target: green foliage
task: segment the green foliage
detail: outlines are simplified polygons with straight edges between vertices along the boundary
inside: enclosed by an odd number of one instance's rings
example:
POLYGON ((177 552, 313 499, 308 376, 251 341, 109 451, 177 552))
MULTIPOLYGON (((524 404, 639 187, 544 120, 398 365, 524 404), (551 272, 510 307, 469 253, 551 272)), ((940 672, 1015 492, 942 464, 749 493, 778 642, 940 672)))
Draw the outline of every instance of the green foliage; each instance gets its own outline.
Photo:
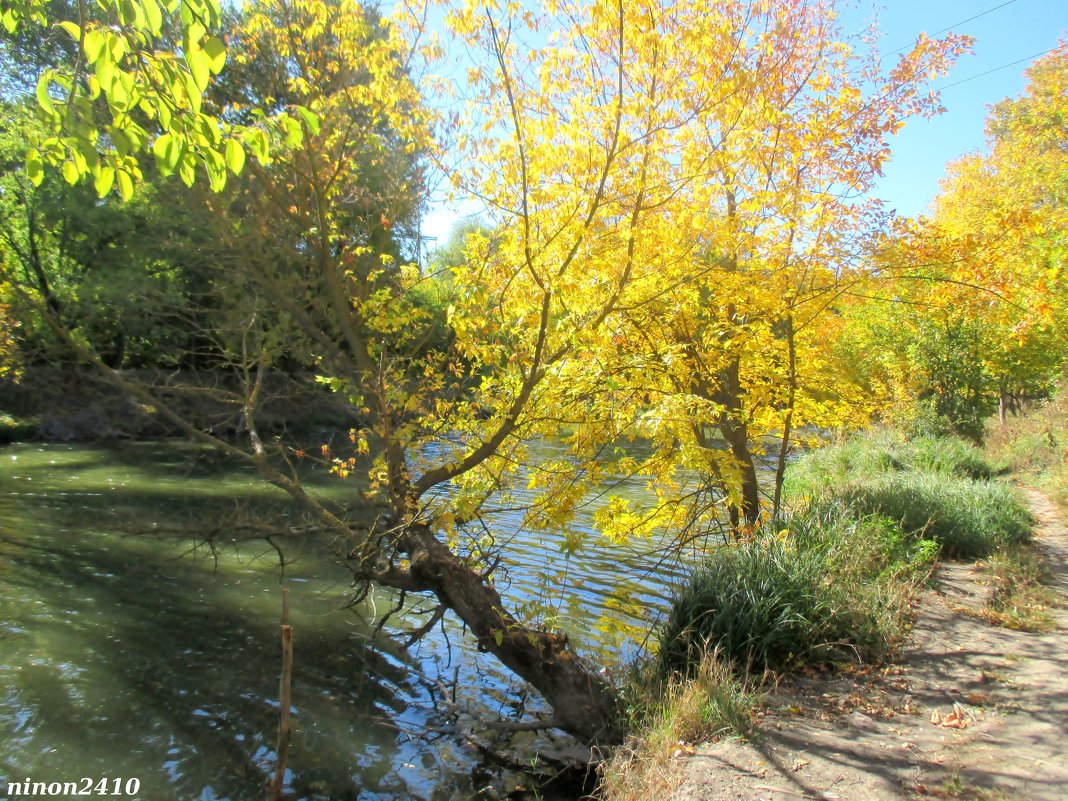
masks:
POLYGON ((983 345, 979 324, 957 319, 938 321, 930 319, 919 326, 913 348, 913 361, 924 377, 918 400, 926 405, 926 415, 928 419, 949 421, 955 433, 977 441, 981 437, 984 420, 995 408, 992 376, 987 375, 982 358, 983 345))
POLYGON ((18 334, 21 349, 30 362, 47 359, 55 342, 49 314, 71 327, 112 365, 173 367, 183 364, 195 342, 193 297, 201 298, 211 287, 210 274, 201 271, 206 261, 203 237, 187 218, 175 192, 159 192, 154 185, 143 182, 130 202, 123 204, 116 198, 98 199, 91 186, 71 186, 51 172, 36 187, 21 164, 29 142, 40 126, 24 103, 0 106, 0 223, 0 304, 8 303, 21 324, 18 334))
POLYGON ((748 670, 783 669, 802 663, 832 663, 841 659, 877 657, 898 637, 906 586, 930 560, 934 551, 928 543, 905 537, 890 522, 875 517, 859 518, 833 505, 816 504, 772 524, 756 539, 717 551, 678 594, 660 636, 658 660, 662 671, 687 673, 705 651, 715 647, 728 660, 748 670))
POLYGON ((1062 381, 1052 398, 1029 407, 1021 414, 1008 416, 1005 426, 993 422, 987 432, 986 449, 995 460, 1016 472, 1030 476, 1064 506, 1068 508, 1068 381, 1062 381))
POLYGON ((38 433, 38 421, 32 419, 18 418, 0 411, 0 443, 7 443, 21 441, 32 438, 38 433))
POLYGON ((211 80, 226 64, 226 46, 214 31, 221 19, 221 6, 214 0, 103 0, 78 6, 40 0, 25 0, 4 14, 4 23, 12 42, 5 55, 37 59, 33 96, 45 127, 26 154, 26 173, 35 186, 44 178, 46 165, 56 165, 69 186, 87 180, 101 198, 116 186, 123 200, 132 198, 135 184, 145 178, 138 157, 151 146, 164 175, 176 171, 188 186, 201 168, 213 189, 219 192, 225 184, 228 172, 237 172, 244 163, 234 150, 249 147, 265 162, 268 155, 254 147, 267 131, 293 121, 280 116, 275 127, 265 115, 256 121, 256 127, 237 125, 203 110, 203 96, 211 80), (27 47, 27 42, 49 39, 61 45, 27 47))

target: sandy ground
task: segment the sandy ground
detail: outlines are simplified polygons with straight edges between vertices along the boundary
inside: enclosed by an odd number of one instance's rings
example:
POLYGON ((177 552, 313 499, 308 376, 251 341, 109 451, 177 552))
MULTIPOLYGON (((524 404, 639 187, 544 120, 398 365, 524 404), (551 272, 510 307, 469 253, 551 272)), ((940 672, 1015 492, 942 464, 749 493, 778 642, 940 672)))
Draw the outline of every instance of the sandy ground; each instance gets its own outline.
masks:
MULTIPOLYGON (((996 627, 961 611, 980 606, 988 590, 970 563, 951 563, 940 566, 934 588, 922 595, 913 635, 898 664, 883 670, 824 679, 803 679, 771 696, 755 743, 728 740, 698 747, 693 755, 677 758, 682 780, 669 797, 674 801, 793 801, 801 798, 846 801, 941 798, 975 801, 1065 801, 1068 797, 1068 610, 1063 606, 1052 611, 1058 628, 1049 633, 1026 633, 996 627)), ((1026 492, 1037 521, 1036 540, 1047 553, 1058 592, 1068 598, 1068 531, 1064 515, 1037 491, 1026 492)))

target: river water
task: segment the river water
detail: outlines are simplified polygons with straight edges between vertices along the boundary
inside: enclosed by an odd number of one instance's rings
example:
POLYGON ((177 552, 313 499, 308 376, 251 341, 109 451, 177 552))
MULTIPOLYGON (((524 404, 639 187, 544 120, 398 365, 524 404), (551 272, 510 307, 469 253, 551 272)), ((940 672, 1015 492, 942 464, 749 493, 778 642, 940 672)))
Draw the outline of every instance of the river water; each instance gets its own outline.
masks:
MULTIPOLYGON (((0 795, 14 782, 100 781, 138 780, 144 801, 262 799, 264 781, 273 771, 278 708, 279 618, 282 583, 289 589, 295 648, 293 696, 295 732, 286 787, 292 799, 468 799, 489 783, 523 781, 489 763, 466 735, 474 730, 483 744, 494 744, 479 720, 516 716, 522 687, 492 660, 477 653, 454 620, 405 651, 387 629, 371 644, 373 629, 393 598, 376 595, 353 609, 343 608, 350 593, 345 573, 313 545, 286 542, 284 577, 274 548, 263 540, 232 541, 227 523, 250 510, 276 517, 288 513, 276 490, 197 447, 173 441, 103 447, 26 444, 0 447, 0 795), (214 549, 175 533, 192 527, 205 535, 218 528, 214 549)), ((685 567, 605 543, 568 560, 558 539, 523 532, 517 515, 496 517, 496 536, 509 539, 507 575, 499 585, 510 603, 549 609, 586 655, 617 670, 638 651, 639 640, 666 607, 671 588, 684 576, 685 567)), ((346 491, 340 479, 309 474, 308 481, 326 493, 346 491)), ((522 760, 529 757, 531 742, 512 742, 522 760)), ((576 523, 588 530, 595 500, 576 523)), ((525 713, 538 709, 537 698, 528 698, 525 713)), ((645 489, 636 485, 623 490, 639 497, 645 489)))

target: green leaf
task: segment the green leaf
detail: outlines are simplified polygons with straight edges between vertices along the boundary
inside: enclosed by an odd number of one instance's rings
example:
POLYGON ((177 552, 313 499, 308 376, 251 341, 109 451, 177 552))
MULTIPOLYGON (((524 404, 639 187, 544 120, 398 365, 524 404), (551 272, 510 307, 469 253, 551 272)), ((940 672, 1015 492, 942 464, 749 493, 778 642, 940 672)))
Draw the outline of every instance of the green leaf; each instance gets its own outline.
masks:
POLYGON ((196 86, 202 94, 207 87, 210 77, 210 58, 205 51, 194 45, 186 52, 185 57, 191 75, 196 86))
POLYGON ((111 140, 118 155, 124 157, 128 155, 135 150, 134 144, 125 130, 113 125, 109 127, 109 132, 111 140))
POLYGON ((200 41, 207 33, 205 26, 196 20, 190 22, 186 30, 186 41, 187 45, 186 49, 188 50, 200 47, 200 41))
POLYGON ((3 12, 2 17, 3 26, 8 33, 11 34, 15 33, 18 27, 18 19, 13 10, 9 9, 3 12))
POLYGON ((234 175, 240 174, 243 168, 245 160, 245 153, 244 149, 236 139, 231 139, 227 141, 225 152, 226 165, 234 175))
POLYGON ((55 116, 56 112, 49 90, 52 74, 51 69, 42 75, 37 84, 36 91, 36 96, 39 106, 47 113, 51 116, 55 116))
POLYGON ((123 21, 135 29, 140 29, 145 27, 145 20, 143 11, 140 5, 131 0, 120 0, 118 5, 121 10, 123 21))
POLYGON ((187 187, 191 187, 195 181, 195 163, 192 158, 186 157, 181 162, 179 168, 180 177, 187 187))
POLYGON ((76 165, 71 161, 65 161, 62 166, 61 171, 64 179, 69 184, 73 186, 78 182, 80 176, 76 165))
POLYGON ((295 110, 301 117, 306 125, 313 135, 318 135, 320 131, 320 127, 318 118, 315 114, 305 107, 301 106, 295 106, 295 110))
POLYGON ((223 42, 215 36, 208 36, 203 43, 203 50, 209 60, 209 66, 212 73, 217 74, 222 70, 225 64, 226 56, 226 48, 223 42))
POLYGON ((107 48, 112 59, 116 64, 119 63, 127 51, 127 43, 125 37, 109 34, 107 38, 107 48))
POLYGON ((114 82, 115 72, 115 63, 109 51, 105 49, 100 55, 94 66, 95 75, 102 89, 110 92, 111 87, 114 82))
POLYGON ((105 38, 99 30, 90 30, 86 32, 83 44, 83 49, 86 55, 88 63, 92 64, 96 62, 105 48, 106 42, 105 38))
POLYGON ((133 184, 131 176, 125 171, 120 170, 116 173, 121 197, 123 202, 127 202, 133 195, 133 184))
POLYGON ((109 166, 103 166, 100 170, 95 179, 94 184, 98 197, 103 198, 111 191, 115 177, 115 171, 113 167, 109 166))
POLYGON ((163 18, 161 8, 156 0, 142 0, 142 5, 149 30, 155 36, 159 36, 161 32, 163 18))
POLYGON ((43 180, 44 174, 43 161, 40 152, 35 148, 31 148, 26 155, 26 174, 31 183, 35 186, 39 186, 43 180))
POLYGON ((193 112, 199 114, 202 106, 203 92, 197 85, 193 77, 190 73, 186 72, 182 74, 183 84, 193 112))
POLYGON ((283 117, 281 120, 281 125, 284 132, 287 145, 295 149, 299 149, 303 143, 303 131, 297 121, 290 117, 283 117))
POLYGON ((261 163, 265 163, 269 155, 269 148, 266 134, 260 129, 251 129, 245 133, 245 139, 251 151, 261 163))
POLYGON ((501 648, 503 641, 503 630, 497 628, 494 632, 494 639, 497 646, 501 648))
POLYGON ((127 76, 121 71, 117 71, 113 74, 110 86, 106 85, 101 79, 101 83, 105 88, 108 94, 108 102, 113 111, 118 112, 126 111, 129 107, 130 101, 130 97, 127 91, 127 82, 123 79, 127 76))
POLYGON ((210 187, 213 192, 221 192, 225 187, 227 176, 225 166, 221 164, 217 165, 210 160, 205 162, 205 167, 207 171, 210 187))
POLYGON ((169 176, 174 170, 182 157, 186 145, 180 138, 169 133, 165 133, 156 139, 152 146, 158 169, 163 176, 169 176))
POLYGON ((56 27, 60 28, 68 33, 72 37, 74 41, 80 41, 82 32, 80 26, 71 21, 63 21, 56 24, 56 27))
POLYGON ((221 4, 215 0, 206 0, 204 5, 209 14, 210 19, 217 20, 221 17, 221 4))

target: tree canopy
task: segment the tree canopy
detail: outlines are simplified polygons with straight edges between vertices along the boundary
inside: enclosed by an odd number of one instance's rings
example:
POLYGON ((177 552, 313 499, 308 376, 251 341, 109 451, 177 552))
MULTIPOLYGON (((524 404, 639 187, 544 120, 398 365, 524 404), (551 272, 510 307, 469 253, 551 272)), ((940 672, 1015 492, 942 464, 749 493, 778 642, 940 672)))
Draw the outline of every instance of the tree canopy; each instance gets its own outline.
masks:
MULTIPOLYGON (((929 86, 971 44, 966 37, 923 38, 888 65, 840 27, 833 2, 580 1, 530 10, 486 1, 445 7, 446 37, 470 57, 454 110, 445 111, 421 59, 444 51, 425 31, 426 8, 403 6, 394 19, 344 0, 256 0, 226 12, 208 0, 126 0, 68 9, 54 20, 35 2, 3 6, 9 32, 48 22, 62 46, 35 50, 43 67, 32 94, 6 106, 2 302, 19 309, 22 337, 64 347, 185 434, 247 464, 298 501, 364 598, 373 585, 432 600, 433 611, 408 631, 413 643, 451 612, 478 644, 543 693, 554 715, 530 726, 558 726, 589 742, 619 739, 617 699, 609 680, 579 656, 555 621, 509 609, 495 583, 504 547, 485 525, 525 487, 525 527, 560 534, 567 557, 599 545, 575 520, 591 493, 611 498, 596 518, 600 535, 617 540, 665 532, 678 543, 747 536, 779 509, 784 466, 799 432, 864 424, 894 395, 919 390, 954 400, 937 411, 960 417, 988 390, 974 371, 1022 387, 1040 384, 1059 363, 1064 310, 1063 48, 1034 69, 1028 94, 995 110, 990 153, 956 165, 932 220, 894 221, 869 194, 902 124, 941 109, 929 86), (314 384, 349 406, 353 426, 317 447, 261 424, 273 377, 314 384), (418 219, 432 171, 484 203, 488 215, 426 269, 418 219), (191 374, 204 366, 227 376, 211 389, 235 436, 196 423, 175 398, 203 390, 191 374), (319 458, 350 488, 345 500, 317 496, 301 483, 300 462, 319 458), (646 480, 655 499, 641 508, 613 495, 617 481, 646 480), (531 458, 532 441, 562 439, 562 454, 546 462, 531 458), (182 369, 148 378, 123 370, 139 361, 182 369), (895 300, 893 324, 870 297, 895 300), (979 182, 997 182, 995 196, 970 190, 979 182)), ((0 365, 8 361, 13 325, 0 324, 0 365)))

